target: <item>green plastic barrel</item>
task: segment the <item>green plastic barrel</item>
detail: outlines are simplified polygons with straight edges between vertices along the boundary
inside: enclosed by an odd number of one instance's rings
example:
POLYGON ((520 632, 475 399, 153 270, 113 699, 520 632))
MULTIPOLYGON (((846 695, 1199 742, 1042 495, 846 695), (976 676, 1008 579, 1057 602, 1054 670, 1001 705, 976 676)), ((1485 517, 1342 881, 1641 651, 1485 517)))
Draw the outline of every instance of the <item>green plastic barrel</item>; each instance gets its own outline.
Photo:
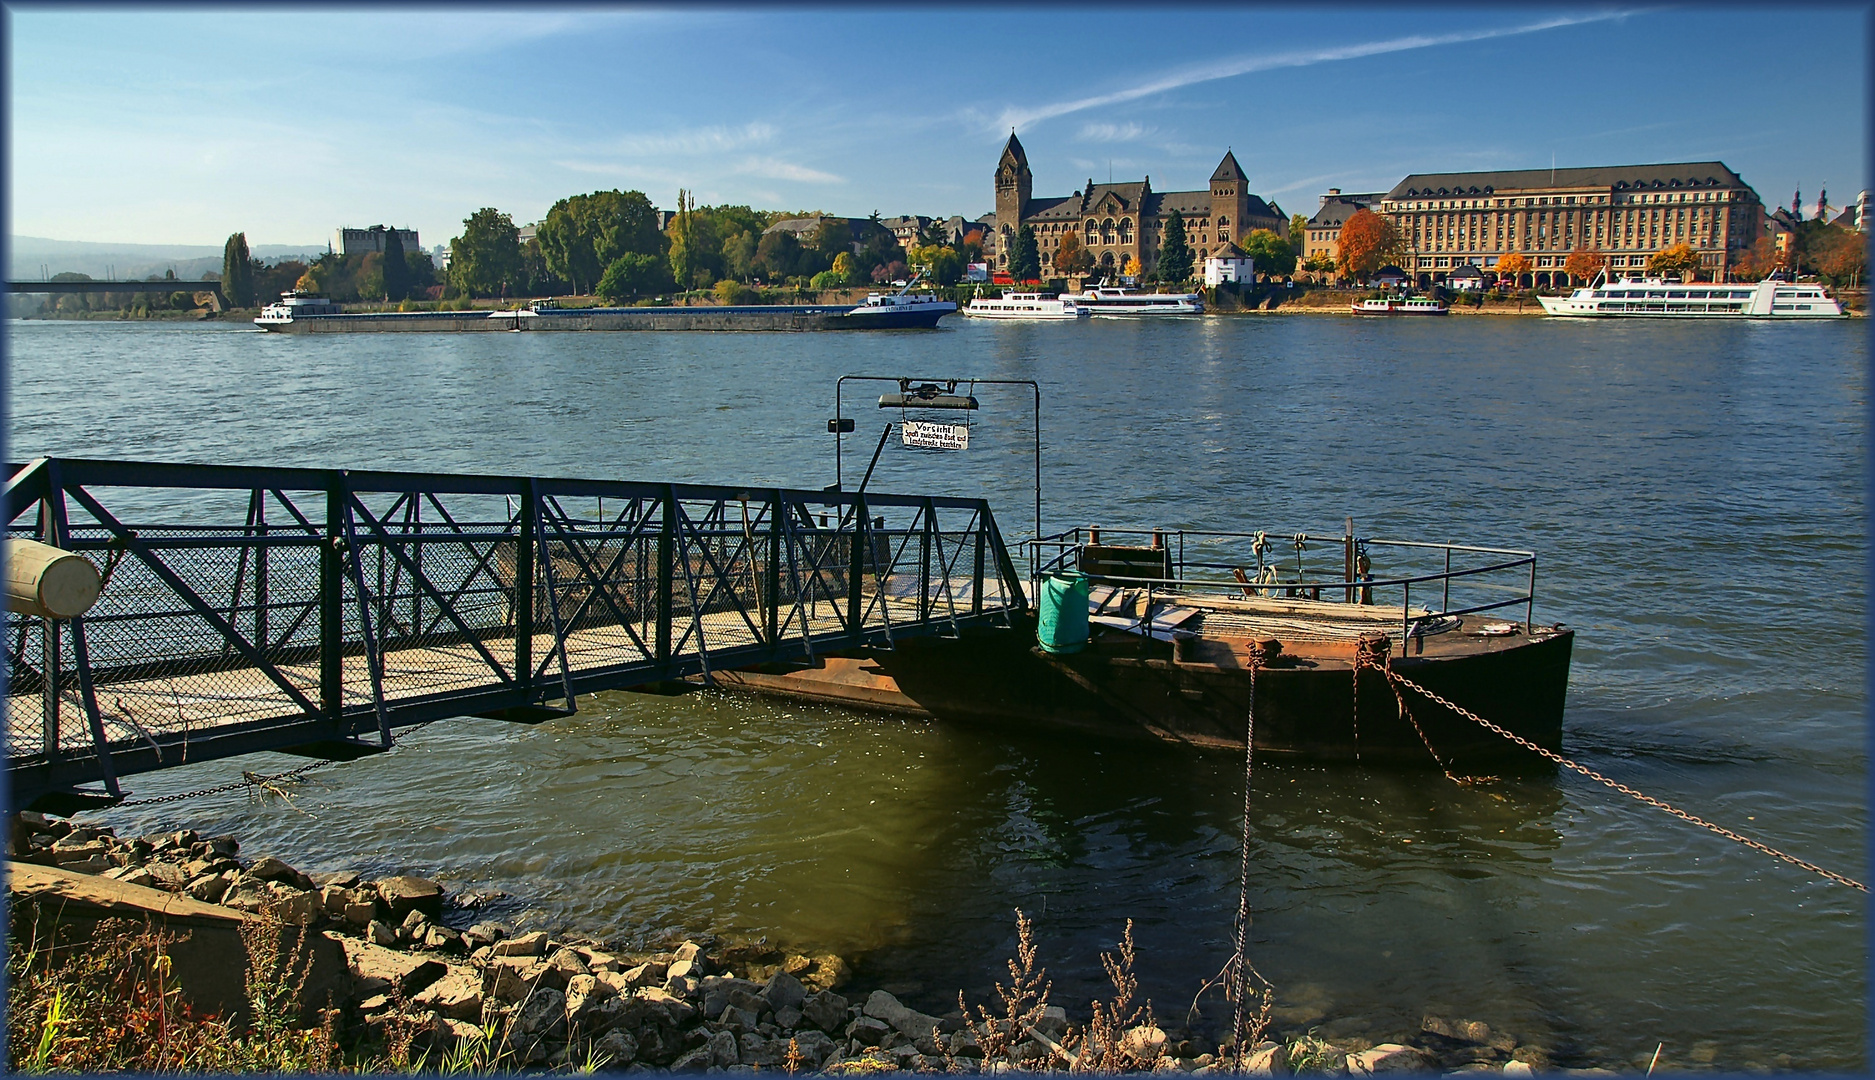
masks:
POLYGON ((1087 578, 1077 573, 1050 575, 1042 581, 1038 602, 1038 643, 1043 650, 1050 653, 1076 653, 1085 647, 1089 633, 1088 619, 1090 587, 1087 578))

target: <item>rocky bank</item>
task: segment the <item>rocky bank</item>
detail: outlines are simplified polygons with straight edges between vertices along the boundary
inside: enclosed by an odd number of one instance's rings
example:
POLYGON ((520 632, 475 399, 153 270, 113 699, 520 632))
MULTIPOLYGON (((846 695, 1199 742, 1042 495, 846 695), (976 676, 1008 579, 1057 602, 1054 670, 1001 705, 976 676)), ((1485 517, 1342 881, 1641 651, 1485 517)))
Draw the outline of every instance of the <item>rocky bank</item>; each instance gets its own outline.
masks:
MULTIPOLYGON (((1074 1050, 1088 1044, 1062 1008, 1050 1007, 1015 1027, 969 1023, 959 1011, 937 1016, 916 1011, 881 989, 863 993, 847 985, 848 967, 838 956, 790 954, 764 943, 688 940, 649 954, 610 948, 599 942, 483 921, 434 881, 410 875, 367 880, 356 873, 305 874, 275 857, 241 858, 237 839, 188 831, 134 838, 29 813, 14 818, 9 857, 120 882, 124 893, 176 894, 325 937, 343 950, 345 971, 327 1000, 305 1005, 338 1007, 346 1027, 362 1026, 440 1056, 485 1043, 477 1061, 536 1069, 597 1066, 605 1071, 822 1071, 826 1072, 1059 1070, 1088 1065, 1074 1050)), ((1356 1075, 1381 1072, 1609 1074, 1607 1070, 1554 1068, 1547 1053, 1479 1022, 1427 1016, 1418 1032, 1393 1034, 1382 1041, 1293 1033, 1255 1046, 1244 1071, 1254 1075, 1356 1075)), ((1141 1025, 1117 1034, 1105 1063, 1129 1070, 1204 1073, 1233 1071, 1227 1049, 1180 1030, 1141 1025)))

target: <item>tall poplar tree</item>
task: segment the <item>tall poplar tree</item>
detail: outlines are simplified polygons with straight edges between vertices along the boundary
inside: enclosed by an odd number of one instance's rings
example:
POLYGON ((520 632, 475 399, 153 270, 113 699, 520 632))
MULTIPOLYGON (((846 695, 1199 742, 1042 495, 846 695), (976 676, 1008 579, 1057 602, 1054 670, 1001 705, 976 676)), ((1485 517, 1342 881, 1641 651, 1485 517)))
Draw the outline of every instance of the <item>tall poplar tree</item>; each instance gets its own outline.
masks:
POLYGON ((382 277, 385 299, 393 303, 406 299, 409 293, 409 270, 402 241, 397 229, 393 227, 387 230, 383 252, 382 277))
POLYGON ((252 262, 244 232, 237 232, 229 237, 225 245, 222 273, 222 288, 227 300, 233 307, 244 308, 253 306, 255 300, 252 262))
POLYGON ((1181 213, 1175 209, 1166 218, 1157 266, 1160 279, 1171 282, 1187 281, 1193 274, 1193 254, 1187 239, 1184 220, 1181 213))
POLYGON ((1009 257, 1009 272, 1016 283, 1039 278, 1041 270, 1036 238, 1032 227, 1025 224, 1018 229, 1013 240, 1009 257))

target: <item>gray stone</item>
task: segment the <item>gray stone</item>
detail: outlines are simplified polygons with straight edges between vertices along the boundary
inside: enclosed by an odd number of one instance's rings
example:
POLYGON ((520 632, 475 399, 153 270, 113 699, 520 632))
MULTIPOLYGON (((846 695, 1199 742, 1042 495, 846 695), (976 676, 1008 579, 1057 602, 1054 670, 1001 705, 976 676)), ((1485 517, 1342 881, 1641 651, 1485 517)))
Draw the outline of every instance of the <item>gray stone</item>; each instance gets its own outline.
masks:
POLYGON ((680 961, 695 961, 702 955, 702 948, 697 944, 690 941, 684 941, 675 951, 673 955, 673 962, 680 961))
POLYGON ((262 905, 262 912, 288 925, 307 927, 315 925, 323 920, 324 910, 319 897, 313 892, 294 892, 272 897, 262 905))
POLYGON ((835 1043, 828 1034, 815 1030, 805 1030, 795 1033, 793 1040, 798 1050, 813 1068, 820 1068, 835 1051, 835 1043))
POLYGON ((848 1038, 856 1040, 860 1046, 869 1047, 879 1046, 894 1030, 884 1021, 869 1015, 864 1015, 850 1022, 845 1029, 844 1033, 848 1038))
MULTIPOLYGON (((208 903, 218 903, 223 899, 233 882, 233 874, 224 873, 208 874, 189 880, 182 890, 195 899, 208 903)), ((160 872, 152 868, 145 868, 145 872, 157 878, 160 872)))
POLYGON ((342 943, 357 993, 363 995, 394 992, 408 999, 445 976, 449 969, 442 962, 414 956, 350 939, 339 939, 342 943))
POLYGON ((914 1068, 922 1056, 914 1045, 907 1044, 892 1047, 889 1052, 897 1067, 901 1070, 909 1070, 914 1068))
POLYGON ((357 886, 362 878, 357 871, 337 871, 331 872, 312 873, 308 875, 317 886, 351 889, 357 886))
POLYGON ((296 881, 299 875, 297 870, 277 858, 270 856, 265 856, 251 863, 247 869, 248 876, 265 881, 278 881, 291 883, 296 881))
POLYGON ((882 990, 876 990, 869 997, 863 1009, 864 1015, 884 1021, 895 1029, 912 1038, 933 1033, 938 1029, 940 1022, 938 1018, 912 1010, 902 1004, 892 995, 882 990))
POLYGON ((758 1033, 748 1032, 742 1034, 738 1039, 740 1063, 748 1065, 773 1066, 782 1064, 786 1053, 786 1042, 778 1039, 769 1039, 758 1033))
MULTIPOLYGON (((1253 1047, 1245 1068, 1246 1074, 1258 1076, 1274 1076, 1278 1067, 1278 1059, 1282 1048, 1280 1044, 1272 1041, 1262 1041, 1253 1047)), ((1209 1065, 1213 1062, 1207 1059, 1210 1055, 1201 1055, 1198 1060, 1204 1065, 1209 1065)))
POLYGON ((524 956, 540 956, 544 954, 549 936, 544 932, 536 931, 499 940, 493 944, 493 955, 499 957, 524 956))
POLYGON ((605 1001, 615 996, 612 989, 593 975, 585 974, 570 977, 566 993, 566 1007, 570 1022, 584 1027, 589 1014, 605 1001))
POLYGON ((476 923, 468 928, 466 935, 476 948, 492 945, 510 934, 510 929, 500 924, 485 921, 476 923))
POLYGON ((1352 1076, 1358 1076, 1389 1072, 1409 1072, 1430 1071, 1436 1067, 1436 1062, 1430 1055, 1419 1049, 1394 1043, 1382 1043, 1362 1052, 1346 1055, 1347 1072, 1352 1076))
MULTIPOLYGON (((1509 1076, 1534 1076, 1534 1070, 1528 1063, 1514 1060, 1505 1064, 1502 1069, 1502 1075, 1509 1076)), ((1611 1071, 1609 1075, 1614 1075, 1611 1071)))
POLYGON ((390 908, 392 916, 401 920, 410 910, 420 910, 433 919, 441 915, 443 889, 436 882, 420 877, 404 875, 379 880, 376 887, 380 896, 390 908))
POLYGON ((635 1037, 629 1032, 614 1030, 609 1032, 594 1044, 595 1053, 603 1056, 603 1069, 618 1070, 632 1064, 637 1052, 637 1043, 635 1037))
POLYGON ((683 998, 693 998, 699 995, 701 980, 694 977, 684 977, 680 978, 667 978, 662 985, 662 990, 671 995, 683 998))
POLYGON ((740 1047, 736 1034, 728 1031, 719 1031, 711 1034, 708 1040, 702 1048, 706 1054, 705 1065, 721 1068, 726 1068, 740 1063, 740 1047))
MULTIPOLYGON (((692 1073, 708 1071, 718 1072, 722 1069, 712 1067, 710 1047, 706 1044, 685 1052, 672 1062, 669 1070, 673 1073, 692 1073)), ((627 1072, 636 1071, 645 1067, 641 1065, 636 1065, 627 1072)))
POLYGON ((759 1019, 756 1015, 732 1005, 726 1005, 723 1010, 714 1020, 718 1028, 738 1034, 755 1029, 759 1019))
POLYGON ((784 1007, 799 1009, 806 997, 805 987, 796 977, 784 971, 780 971, 771 976, 767 983, 763 993, 770 1007, 778 1013, 784 1007))
POLYGON ((449 966, 446 974, 411 998, 412 1004, 441 1013, 444 1017, 464 1021, 473 1021, 481 1016, 484 1002, 482 974, 472 968, 449 966))
POLYGON ((567 1020, 565 995, 552 987, 537 986, 519 1007, 513 1019, 514 1028, 524 1034, 551 1037, 564 1033, 567 1020))
POLYGON ((419 934, 424 926, 429 921, 427 917, 421 910, 409 910, 397 927, 407 936, 419 934))
POLYGON ((345 906, 343 912, 344 921, 354 927, 367 927, 378 918, 379 910, 379 905, 374 902, 348 902, 345 906))
POLYGON ((630 987, 653 986, 664 984, 669 966, 661 962, 648 962, 628 969, 623 974, 630 987))
POLYGON ((805 998, 800 1007, 805 1019, 824 1032, 832 1033, 840 1030, 847 1021, 848 1002, 844 997, 830 991, 821 991, 805 998))
POLYGON ((113 877, 128 884, 139 885, 153 888, 160 887, 159 879, 146 868, 141 866, 122 868, 109 872, 104 876, 113 877))
POLYGON ((1049 1006, 1044 1009, 1042 1017, 1033 1025, 1033 1030, 1041 1033, 1058 1042, 1067 1033, 1068 1023, 1065 1008, 1058 1006, 1049 1006))
POLYGON ((774 1011, 774 1023, 779 1027, 785 1030, 792 1030, 801 1026, 803 1022, 803 1012, 794 1006, 784 1005, 774 1011))
POLYGON ((565 972, 568 978, 577 975, 590 975, 591 973, 584 961, 574 949, 562 946, 548 957, 547 963, 565 972))
POLYGON ((398 937, 396 932, 384 922, 374 919, 367 926, 367 936, 372 944, 385 947, 394 947, 398 942, 398 937))
POLYGON ((717 1016, 729 1003, 729 996, 732 990, 742 990, 752 994, 760 993, 761 985, 752 981, 718 976, 701 978, 699 988, 703 1001, 703 1012, 710 1016, 717 1016))
POLYGON ((425 948, 441 951, 445 950, 458 952, 462 951, 462 940, 454 931, 435 925, 427 925, 425 929, 422 944, 425 948))
POLYGON ((951 1035, 949 1039, 949 1048, 953 1056, 960 1058, 982 1059, 985 1053, 975 1036, 966 1030, 951 1035))

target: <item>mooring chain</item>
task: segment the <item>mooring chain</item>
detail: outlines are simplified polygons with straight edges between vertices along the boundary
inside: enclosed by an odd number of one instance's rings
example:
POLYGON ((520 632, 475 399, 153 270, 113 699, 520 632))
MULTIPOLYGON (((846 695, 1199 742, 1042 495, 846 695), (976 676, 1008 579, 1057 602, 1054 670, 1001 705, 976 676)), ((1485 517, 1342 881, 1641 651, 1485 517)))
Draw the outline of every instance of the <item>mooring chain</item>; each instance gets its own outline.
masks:
POLYGON ((1356 758, 1359 762, 1358 723, 1358 696, 1359 676, 1362 670, 1369 668, 1377 670, 1389 679, 1388 686, 1395 698, 1398 715, 1409 722, 1432 758, 1440 767, 1446 778, 1454 783, 1466 785, 1494 778, 1462 777, 1454 773, 1448 762, 1440 755, 1407 705, 1399 689, 1392 681, 1390 639, 1386 634, 1366 633, 1357 640, 1353 668, 1353 677, 1355 692, 1355 738, 1356 758))
MULTIPOLYGON (((113 807, 149 806, 179 802, 185 800, 253 788, 260 788, 298 780, 312 772, 337 763, 336 759, 321 759, 282 773, 265 775, 244 771, 240 780, 192 791, 144 799, 129 799, 116 803, 113 807)), ((413 734, 437 721, 432 720, 413 726, 406 735, 413 734)))
POLYGON ((1866 885, 1776 849, 1647 795, 1492 723, 1388 668, 1389 679, 1420 693, 1429 699, 1542 757, 1586 776, 1610 788, 1716 834, 1815 874, 1827 880, 1865 892, 1869 891, 1866 885))
POLYGON ((1245 745, 1245 762, 1243 792, 1243 827, 1240 852, 1240 894, 1235 929, 1235 949, 1231 964, 1230 997, 1234 1000, 1233 1039, 1240 1057, 1246 1052, 1248 968, 1247 952, 1250 917, 1248 896, 1250 877, 1250 859, 1252 835, 1252 789, 1254 766, 1255 709, 1257 675, 1266 660, 1265 644, 1259 641, 1250 643, 1248 654, 1249 696, 1245 745))

